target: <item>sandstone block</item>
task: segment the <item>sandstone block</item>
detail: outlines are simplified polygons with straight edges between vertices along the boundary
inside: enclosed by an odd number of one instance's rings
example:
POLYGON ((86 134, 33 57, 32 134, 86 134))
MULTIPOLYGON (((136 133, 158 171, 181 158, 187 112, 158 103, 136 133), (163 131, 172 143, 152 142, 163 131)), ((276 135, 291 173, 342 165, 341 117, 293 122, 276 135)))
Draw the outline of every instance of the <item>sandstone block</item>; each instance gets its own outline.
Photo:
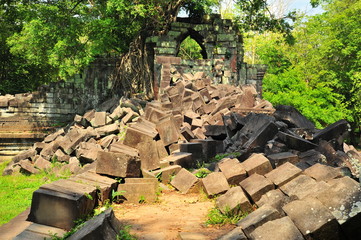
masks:
POLYGON ((242 165, 246 171, 248 175, 249 176, 250 176, 255 173, 262 175, 263 175, 269 172, 273 169, 269 160, 262 154, 253 154, 252 156, 243 162, 242 161, 242 165))
POLYGON ((278 187, 280 187, 298 176, 302 173, 302 170, 297 167, 294 165, 288 162, 286 162, 265 175, 265 177, 269 179, 271 181, 278 187))
POLYGON ((219 238, 218 240, 248 240, 248 239, 244 233, 241 227, 236 227, 231 231, 224 235, 219 238))
POLYGON ((256 205, 259 207, 266 205, 266 204, 271 206, 276 209, 281 213, 279 214, 283 214, 283 212, 282 207, 291 201, 292 200, 281 191, 278 189, 276 189, 274 190, 269 191, 263 195, 262 196, 259 201, 256 202, 256 205))
POLYGON ((179 144, 180 148, 180 152, 184 152, 191 153, 192 155, 192 167, 196 167, 198 163, 199 165, 202 164, 204 162, 203 155, 203 147, 201 143, 193 142, 190 143, 183 143, 179 144))
POLYGON ((243 213, 248 213, 252 211, 252 206, 242 189, 241 187, 237 186, 238 187, 233 187, 229 189, 226 193, 217 198, 216 202, 216 206, 219 208, 222 213, 232 212, 236 214, 243 213))
POLYGON ((178 152, 177 152, 161 160, 161 163, 166 163, 169 165, 180 165, 180 166, 185 168, 189 168, 193 166, 192 153, 178 152))
POLYGON ((312 178, 306 175, 299 175, 299 176, 295 178, 289 182, 284 185, 280 187, 282 191, 290 197, 294 199, 302 199, 309 195, 313 195, 313 193, 317 194, 318 193, 329 188, 330 186, 326 183, 322 181, 318 182, 317 182, 312 178))
POLYGON ((198 178, 188 171, 185 169, 183 167, 173 179, 170 184, 182 193, 185 194, 190 192, 194 190, 192 188, 196 187, 197 181, 198 183, 198 178))
POLYGON ((19 163, 21 169, 19 170, 23 173, 28 174, 34 174, 39 173, 39 170, 35 168, 31 162, 29 161, 31 160, 21 160, 19 163))
POLYGON ((94 117, 91 121, 91 125, 95 128, 100 127, 106 125, 106 123, 107 113, 105 112, 96 112, 94 113, 94 117))
POLYGON ((171 177, 177 174, 182 168, 181 166, 177 165, 173 165, 171 166, 170 166, 156 170, 152 172, 156 177, 160 179, 162 183, 166 184, 170 183, 171 179, 171 177))
MULTIPOLYGON (((217 148, 218 142, 214 140, 210 139, 195 139, 191 141, 193 142, 197 142, 202 144, 203 156, 205 162, 209 162, 212 158, 216 156, 217 152, 217 148)), ((202 131, 201 129, 200 131, 202 131)))
POLYGON ((252 175, 241 182, 240 181, 240 185, 250 197, 251 198, 253 202, 257 202, 261 197, 261 196, 269 191, 274 189, 274 186, 272 182, 263 176, 258 174, 254 174, 252 175))
POLYGON ((51 162, 48 161, 43 158, 44 157, 39 156, 36 160, 34 164, 34 168, 35 167, 42 170, 51 168, 52 165, 51 162))
POLYGON ((292 201, 283 207, 283 209, 290 218, 305 237, 307 239, 340 239, 340 235, 339 226, 336 220, 329 210, 318 200, 314 198, 304 198, 306 199, 292 201))
POLYGON ((304 240, 303 236, 299 230, 294 224, 290 218, 286 216, 286 217, 281 218, 277 219, 267 222, 260 226, 255 229, 250 235, 250 239, 255 240, 267 239, 268 240, 304 240))
POLYGON ((151 203, 156 201, 157 197, 156 193, 158 188, 158 182, 156 178, 135 178, 133 179, 128 179, 132 181, 125 180, 127 181, 123 184, 119 184, 118 186, 118 190, 117 191, 122 194, 120 198, 123 201, 129 203, 151 203))
POLYGON ((98 153, 96 165, 96 173, 100 174, 104 174, 117 177, 140 177, 140 163, 138 155, 136 151, 132 153, 129 152, 125 153, 106 152, 100 151, 98 153))
POLYGON ((56 156, 57 161, 62 162, 68 162, 70 158, 70 156, 66 154, 60 149, 58 149, 54 154, 55 158, 56 156))
POLYGON ((206 194, 207 194, 208 197, 213 197, 213 196, 218 194, 222 194, 229 190, 230 188, 226 178, 223 173, 219 172, 213 172, 202 179, 202 183, 206 194))
POLYGON ((328 208, 341 226, 342 230, 349 239, 357 239, 361 234, 361 229, 359 228, 359 224, 361 220, 361 194, 360 187, 359 183, 352 179, 348 177, 344 177, 342 178, 330 180, 328 183, 332 186, 328 189, 326 189, 314 195, 320 202, 328 208))
POLYGON ((243 180, 247 177, 245 169, 244 169, 242 164, 237 160, 239 159, 232 158, 234 159, 229 158, 225 158, 218 162, 218 167, 224 175, 230 185, 237 185, 243 180))
POLYGON ((283 152, 279 153, 273 154, 267 156, 267 157, 270 161, 273 167, 274 168, 275 168, 287 162, 294 164, 296 164, 299 160, 297 155, 290 152, 283 152))
POLYGON ((89 220, 78 230, 72 235, 68 238, 69 240, 92 239, 97 239, 110 240, 115 239, 119 236, 119 232, 121 229, 121 225, 119 221, 115 216, 112 208, 109 208, 102 213, 96 216, 89 220))
POLYGON ((114 124, 110 124, 96 128, 96 133, 97 133, 101 136, 107 136, 105 135, 115 134, 119 133, 119 125, 116 123, 112 123, 114 124))
POLYGON ((330 166, 325 165, 318 163, 308 168, 304 171, 305 174, 313 178, 317 181, 327 181, 335 178, 339 178, 342 177, 341 171, 338 170, 330 166))
POLYGON ((28 239, 26 240, 45 239, 52 239, 52 238, 56 233, 56 236, 61 237, 67 232, 62 229, 58 228, 39 224, 33 223, 31 223, 25 230, 16 236, 13 240, 21 240, 28 239))
POLYGON ((89 214, 94 209, 96 198, 96 188, 92 186, 87 185, 70 181, 68 180, 62 179, 52 183, 43 185, 33 193, 33 195, 30 213, 28 217, 28 221, 64 229, 69 230, 75 225, 74 221, 89 214))
POLYGON ((31 148, 31 149, 26 150, 17 155, 12 158, 12 159, 14 162, 15 163, 19 162, 20 160, 24 160, 30 158, 35 157, 35 156, 37 153, 35 149, 31 148))
POLYGON ((250 237, 251 233, 258 227, 269 221, 271 221, 282 217, 280 213, 274 208, 268 205, 265 205, 261 207, 252 212, 238 222, 237 225, 238 226, 242 228, 247 237, 250 237))
POLYGON ((292 135, 287 133, 281 132, 279 132, 277 136, 291 149, 293 149, 301 151, 305 151, 309 150, 314 149, 318 146, 317 145, 307 140, 296 135, 292 135))

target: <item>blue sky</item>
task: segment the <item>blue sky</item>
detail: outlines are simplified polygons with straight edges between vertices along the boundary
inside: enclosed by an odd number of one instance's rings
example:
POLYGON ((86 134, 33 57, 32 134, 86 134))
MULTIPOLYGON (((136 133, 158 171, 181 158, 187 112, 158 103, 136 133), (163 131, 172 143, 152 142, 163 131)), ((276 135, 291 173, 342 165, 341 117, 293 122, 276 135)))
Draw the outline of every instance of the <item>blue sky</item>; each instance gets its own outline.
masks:
POLYGON ((289 10, 293 10, 294 9, 300 10, 305 12, 309 15, 312 15, 317 14, 322 12, 322 8, 321 7, 313 8, 312 7, 310 3, 310 1, 306 0, 292 0, 289 6, 289 10))

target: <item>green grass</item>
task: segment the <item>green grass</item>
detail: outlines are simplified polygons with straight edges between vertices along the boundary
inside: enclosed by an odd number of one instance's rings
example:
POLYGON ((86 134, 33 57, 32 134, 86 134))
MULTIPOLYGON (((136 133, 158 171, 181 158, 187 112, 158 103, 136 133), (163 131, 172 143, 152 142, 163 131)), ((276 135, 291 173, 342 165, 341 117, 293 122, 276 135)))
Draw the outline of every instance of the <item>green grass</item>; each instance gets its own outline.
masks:
POLYGON ((225 213, 222 213, 219 208, 214 208, 210 210, 207 216, 208 218, 206 222, 206 225, 219 225, 221 226, 227 224, 235 224, 242 219, 248 215, 248 213, 244 213, 237 211, 235 212, 227 210, 225 213))
POLYGON ((9 161, 0 163, 0 225, 6 223, 19 214, 31 206, 32 193, 45 183, 49 183, 56 180, 60 178, 55 176, 56 175, 44 172, 35 175, 27 176, 20 174, 13 175, 9 176, 3 176, 1 175, 8 162, 9 161))

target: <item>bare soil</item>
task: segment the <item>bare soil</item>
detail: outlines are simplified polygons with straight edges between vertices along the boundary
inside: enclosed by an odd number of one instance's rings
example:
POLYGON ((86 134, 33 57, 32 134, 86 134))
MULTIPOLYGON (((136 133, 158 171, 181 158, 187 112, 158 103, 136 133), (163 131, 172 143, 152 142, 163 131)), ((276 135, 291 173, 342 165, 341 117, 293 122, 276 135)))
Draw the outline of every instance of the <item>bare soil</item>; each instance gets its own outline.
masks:
POLYGON ((130 233, 141 240, 154 240, 191 239, 216 239, 233 229, 234 225, 216 226, 206 226, 207 214, 215 205, 214 201, 207 199, 203 194, 189 194, 183 195, 176 191, 167 191, 160 194, 158 203, 148 204, 120 204, 115 206, 114 210, 116 217, 120 220, 123 225, 132 225, 130 233), (188 237, 180 238, 180 235, 188 237))

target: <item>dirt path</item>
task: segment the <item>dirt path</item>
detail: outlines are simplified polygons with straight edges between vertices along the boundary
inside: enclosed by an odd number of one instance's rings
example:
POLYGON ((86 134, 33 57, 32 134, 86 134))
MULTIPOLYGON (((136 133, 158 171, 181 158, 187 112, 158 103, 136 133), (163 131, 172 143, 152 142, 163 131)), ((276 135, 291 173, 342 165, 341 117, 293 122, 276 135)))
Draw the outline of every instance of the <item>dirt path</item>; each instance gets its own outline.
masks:
POLYGON ((231 230, 235 226, 211 227, 205 226, 206 216, 210 209, 214 207, 214 202, 206 199, 200 195, 196 194, 191 194, 183 195, 175 191, 164 192, 159 198, 161 202, 153 204, 140 204, 142 205, 126 204, 116 205, 114 209, 116 217, 124 224, 133 226, 129 232, 141 240, 152 240, 193 239, 216 239, 231 230), (179 237, 181 234, 182 238, 179 237))

